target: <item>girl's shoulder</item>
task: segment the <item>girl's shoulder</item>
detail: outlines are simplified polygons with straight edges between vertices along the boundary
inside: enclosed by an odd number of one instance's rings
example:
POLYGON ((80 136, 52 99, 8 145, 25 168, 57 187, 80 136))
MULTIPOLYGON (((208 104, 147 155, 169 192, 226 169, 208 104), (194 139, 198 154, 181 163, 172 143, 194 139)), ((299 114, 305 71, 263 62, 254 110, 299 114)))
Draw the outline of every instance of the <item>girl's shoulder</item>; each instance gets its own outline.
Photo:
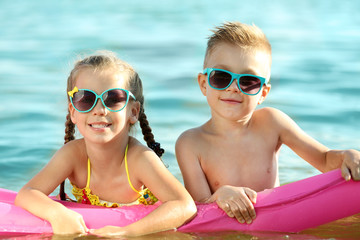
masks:
POLYGON ((84 139, 82 138, 80 139, 76 139, 69 142, 63 145, 60 149, 60 150, 65 151, 73 152, 74 153, 78 153, 83 151, 86 150, 85 145, 84 139))
POLYGON ((131 136, 129 142, 128 155, 127 157, 129 161, 130 161, 134 164, 141 164, 148 163, 155 160, 159 160, 159 158, 155 153, 155 152, 148 147, 143 144, 138 140, 132 137, 131 136))
POLYGON ((74 159, 82 159, 87 158, 85 143, 83 139, 75 139, 77 140, 73 140, 65 144, 59 149, 55 155, 61 158, 65 161, 71 161, 74 159))

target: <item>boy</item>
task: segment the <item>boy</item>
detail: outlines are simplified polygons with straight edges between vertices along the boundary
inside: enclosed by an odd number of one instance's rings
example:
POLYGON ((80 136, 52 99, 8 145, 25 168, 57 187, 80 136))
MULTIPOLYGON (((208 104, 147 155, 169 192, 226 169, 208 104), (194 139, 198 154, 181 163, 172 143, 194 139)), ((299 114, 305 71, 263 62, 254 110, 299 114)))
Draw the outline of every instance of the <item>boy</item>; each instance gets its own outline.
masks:
POLYGON ((199 127, 185 131, 178 139, 176 145, 176 155, 184 180, 185 186, 196 202, 215 202, 231 217, 235 217, 240 222, 249 224, 257 217, 253 206, 256 202, 256 192, 279 186, 278 167, 278 156, 281 145, 285 144, 303 159, 322 172, 326 172, 341 167, 343 177, 348 181, 351 177, 355 180, 360 180, 360 152, 353 150, 330 150, 306 134, 284 113, 273 108, 264 108, 255 110, 256 106, 262 103, 267 96, 271 88, 269 83, 271 66, 271 47, 265 35, 259 28, 236 22, 229 22, 215 29, 214 34, 209 38, 204 63, 204 71, 198 74, 198 83, 203 94, 206 98, 211 110, 211 119, 199 127))

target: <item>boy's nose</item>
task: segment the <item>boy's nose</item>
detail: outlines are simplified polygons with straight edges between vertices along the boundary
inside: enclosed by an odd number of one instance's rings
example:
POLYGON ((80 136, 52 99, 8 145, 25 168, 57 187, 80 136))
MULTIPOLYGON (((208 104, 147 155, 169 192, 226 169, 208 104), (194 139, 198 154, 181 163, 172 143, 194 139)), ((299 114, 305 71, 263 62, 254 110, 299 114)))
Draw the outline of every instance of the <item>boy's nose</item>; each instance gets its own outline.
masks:
POLYGON ((231 84, 227 89, 233 91, 240 91, 240 90, 237 83, 238 79, 233 79, 232 83, 231 84))

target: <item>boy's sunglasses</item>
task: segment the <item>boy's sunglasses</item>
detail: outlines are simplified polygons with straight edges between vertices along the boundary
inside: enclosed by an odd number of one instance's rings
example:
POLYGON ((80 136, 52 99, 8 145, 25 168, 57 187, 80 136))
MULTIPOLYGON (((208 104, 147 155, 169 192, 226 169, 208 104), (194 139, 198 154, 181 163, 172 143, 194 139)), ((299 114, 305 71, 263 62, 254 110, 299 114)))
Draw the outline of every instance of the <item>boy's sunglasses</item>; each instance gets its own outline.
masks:
POLYGON ((75 86, 73 90, 68 92, 73 107, 79 112, 85 113, 90 111, 94 108, 96 104, 98 99, 101 99, 102 104, 111 112, 118 112, 125 108, 129 100, 129 96, 136 100, 135 96, 129 91, 124 89, 119 88, 115 88, 109 89, 105 91, 99 95, 93 91, 88 89, 79 89, 75 86))
POLYGON ((224 90, 228 88, 236 78, 238 80, 237 83, 238 87, 241 91, 243 93, 247 95, 255 95, 259 93, 263 85, 268 83, 267 79, 262 77, 250 74, 238 74, 228 71, 221 69, 211 68, 207 68, 203 70, 203 74, 207 74, 208 78, 208 82, 211 87, 217 90, 224 90))

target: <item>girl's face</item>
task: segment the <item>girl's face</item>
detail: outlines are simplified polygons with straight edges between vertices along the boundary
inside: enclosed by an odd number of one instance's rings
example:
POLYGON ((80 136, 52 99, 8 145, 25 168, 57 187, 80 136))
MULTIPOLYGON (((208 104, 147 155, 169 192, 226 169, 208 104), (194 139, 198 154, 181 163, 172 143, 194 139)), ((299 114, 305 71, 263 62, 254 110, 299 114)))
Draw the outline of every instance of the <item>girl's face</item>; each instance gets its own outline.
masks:
MULTIPOLYGON (((258 94, 252 96, 244 94, 241 92, 237 85, 237 80, 236 78, 226 90, 217 90, 210 87, 207 80, 207 75, 199 74, 198 79, 199 85, 202 92, 207 98, 208 103, 211 109, 213 117, 218 117, 233 121, 238 121, 249 120, 257 105, 261 103, 265 98, 270 90, 270 86, 263 86, 258 94)), ((257 50, 253 51, 245 51, 239 47, 228 43, 221 43, 211 53, 206 62, 206 68, 214 68, 223 69, 234 73, 243 74, 250 74, 268 78, 270 77, 270 72, 271 60, 269 54, 264 51, 257 50)))
MULTIPOLYGON (((140 103, 130 100, 125 108, 118 112, 111 112, 103 105, 100 99, 98 99, 96 105, 90 112, 84 113, 78 112, 70 102, 69 107, 72 122, 76 125, 79 131, 86 141, 90 141, 96 143, 106 143, 127 136, 129 131, 130 125, 136 123, 140 107, 140 103)), ((105 91, 112 88, 121 88, 126 89, 126 85, 128 78, 128 73, 118 73, 111 70, 107 70, 99 72, 94 72, 94 70, 90 68, 80 69, 75 80, 75 86, 79 89, 88 89, 93 91, 99 95, 105 91)))

